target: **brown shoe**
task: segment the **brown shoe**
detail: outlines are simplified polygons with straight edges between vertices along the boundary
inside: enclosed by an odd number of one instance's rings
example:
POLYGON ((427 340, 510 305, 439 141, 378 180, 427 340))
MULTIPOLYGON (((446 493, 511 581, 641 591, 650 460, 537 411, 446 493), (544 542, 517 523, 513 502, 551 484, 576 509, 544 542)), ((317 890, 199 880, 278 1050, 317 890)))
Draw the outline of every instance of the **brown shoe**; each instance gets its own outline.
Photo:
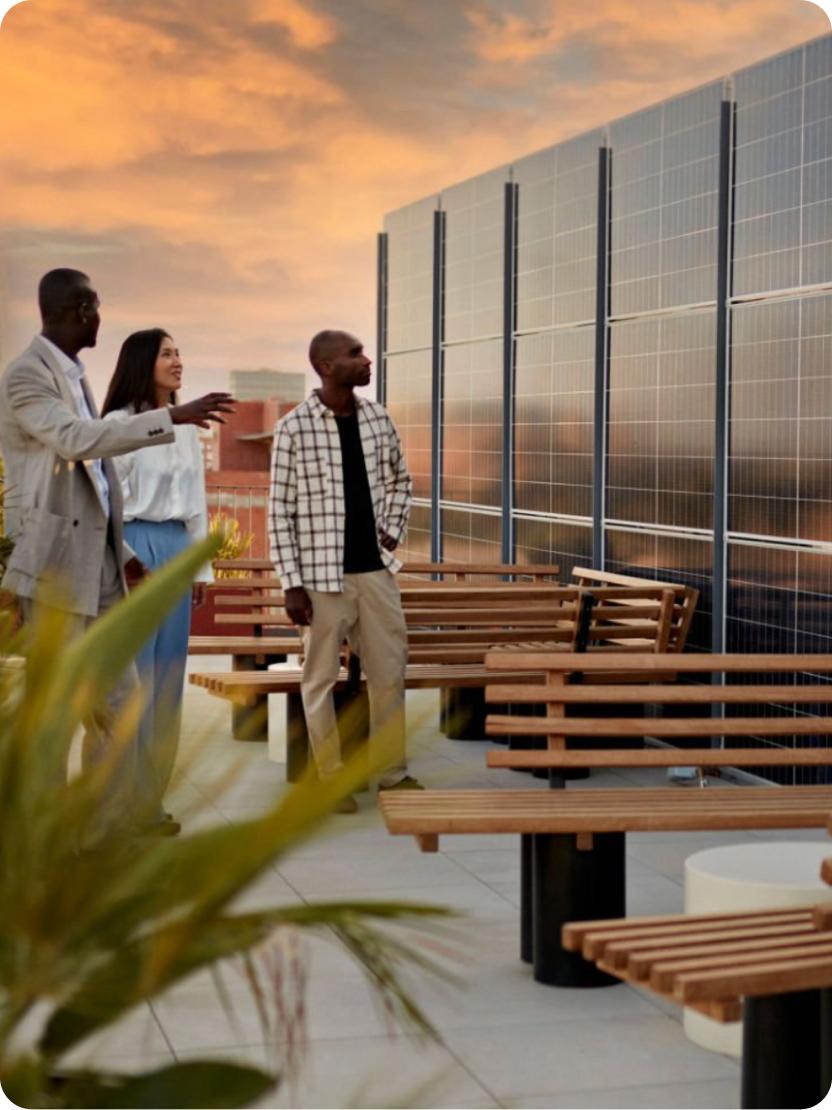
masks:
POLYGON ((411 776, 406 776, 395 783, 387 785, 379 784, 379 791, 392 790, 425 790, 424 786, 411 776))
POLYGON ((359 807, 355 798, 350 794, 341 799, 334 807, 334 812, 340 814, 354 814, 359 811, 359 807))

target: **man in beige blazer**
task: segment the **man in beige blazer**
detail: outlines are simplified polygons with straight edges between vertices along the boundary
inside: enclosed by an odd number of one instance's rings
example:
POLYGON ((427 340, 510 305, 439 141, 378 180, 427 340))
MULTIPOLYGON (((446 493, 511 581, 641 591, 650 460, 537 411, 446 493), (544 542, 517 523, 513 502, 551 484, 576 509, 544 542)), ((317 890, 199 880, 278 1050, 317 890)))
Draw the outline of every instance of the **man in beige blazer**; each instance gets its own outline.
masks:
MULTIPOLYGON (((220 413, 232 411, 228 393, 213 393, 186 404, 148 411, 119 422, 100 420, 78 351, 95 346, 100 323, 99 300, 86 275, 73 269, 51 270, 40 282, 38 296, 43 326, 26 351, 11 363, 0 380, 0 447, 6 466, 6 518, 8 531, 15 544, 1 585, 18 595, 25 620, 30 618, 33 602, 46 578, 56 576, 66 592, 57 604, 66 611, 70 636, 80 634, 91 620, 115 604, 146 571, 123 539, 121 487, 109 458, 141 448, 174 441, 174 424, 192 423, 206 428, 210 421, 223 421, 220 413)), ((115 830, 129 832, 143 828, 143 801, 138 792, 129 749, 120 754, 108 802, 86 840, 87 844, 115 830)), ((82 758, 84 768, 94 766, 114 753, 112 720, 139 684, 135 666, 131 666, 87 725, 82 758)), ((180 829, 173 819, 147 830, 169 836, 180 829)))

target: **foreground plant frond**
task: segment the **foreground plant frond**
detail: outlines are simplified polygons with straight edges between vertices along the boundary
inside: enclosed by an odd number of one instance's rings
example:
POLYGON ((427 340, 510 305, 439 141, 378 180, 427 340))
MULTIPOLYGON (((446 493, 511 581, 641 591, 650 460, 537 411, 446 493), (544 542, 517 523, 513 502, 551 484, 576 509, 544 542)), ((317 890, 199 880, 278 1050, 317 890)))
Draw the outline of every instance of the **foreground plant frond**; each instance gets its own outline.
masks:
MULTIPOLYGON (((25 1106, 241 1106, 258 1097, 279 1078, 265 1071, 205 1061, 171 1066, 146 1075, 127 1077, 67 1068, 62 1059, 91 1036, 195 972, 244 953, 258 1007, 265 1013, 265 995, 256 981, 256 954, 285 930, 320 930, 338 939, 361 965, 385 1009, 396 1021, 427 1036, 437 1035, 402 983, 402 968, 438 972, 428 957, 390 934, 388 925, 441 918, 449 913, 440 907, 362 901, 272 908, 250 913, 235 912, 233 902, 295 844, 312 834, 340 798, 355 789, 374 767, 349 765, 338 779, 320 785, 311 774, 264 813, 250 820, 219 825, 181 838, 137 841, 112 836, 92 853, 82 850, 85 834, 124 757, 140 703, 129 705, 115 729, 114 751, 108 763, 65 783, 65 766, 77 728, 189 585, 197 568, 216 553, 217 540, 207 540, 166 566, 69 646, 60 612, 52 609, 15 643, 0 628, 0 658, 16 650, 25 653, 25 672, 7 659, 0 673, 0 1082, 8 1095, 25 1106)), ((385 759, 383 736, 373 746, 379 767, 385 759)))

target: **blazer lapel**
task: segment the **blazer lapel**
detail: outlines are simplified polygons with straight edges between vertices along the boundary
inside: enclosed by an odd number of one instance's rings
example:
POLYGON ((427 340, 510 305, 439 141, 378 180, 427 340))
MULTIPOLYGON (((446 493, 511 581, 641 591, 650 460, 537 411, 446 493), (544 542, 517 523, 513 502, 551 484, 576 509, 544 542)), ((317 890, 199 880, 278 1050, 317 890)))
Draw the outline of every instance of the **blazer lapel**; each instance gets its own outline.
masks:
POLYGON ((41 340, 40 336, 36 336, 31 345, 30 349, 45 364, 52 374, 59 389, 64 399, 79 416, 77 401, 65 373, 55 358, 53 353, 47 344, 41 340))

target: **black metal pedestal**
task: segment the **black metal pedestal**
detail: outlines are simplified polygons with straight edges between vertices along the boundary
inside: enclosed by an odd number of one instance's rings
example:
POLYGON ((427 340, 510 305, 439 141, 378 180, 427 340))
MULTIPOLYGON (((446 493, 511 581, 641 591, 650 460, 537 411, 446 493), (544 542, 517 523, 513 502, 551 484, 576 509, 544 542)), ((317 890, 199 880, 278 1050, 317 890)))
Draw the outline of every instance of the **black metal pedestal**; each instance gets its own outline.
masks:
POLYGON ((618 982, 578 954, 564 950, 561 943, 561 929, 564 922, 625 916, 625 833, 593 834, 587 842, 573 834, 538 834, 534 835, 532 868, 533 882, 532 904, 534 978, 541 983, 569 987, 587 987, 609 985, 618 982))
POLYGON ((744 1005, 743 1026, 742 1085, 741 1105, 745 1110, 802 1110, 816 1105, 824 1093, 821 1084, 821 991, 814 990, 766 996, 746 998, 744 1005))
POLYGON ((533 836, 526 834, 520 836, 521 846, 521 886, 520 951, 521 959, 525 962, 531 964, 533 959, 533 836))
POLYGON ((449 739, 462 740, 482 740, 485 736, 485 719, 486 715, 485 694, 483 687, 444 688, 440 694, 440 725, 443 732, 449 739))
POLYGON ((832 1090, 832 987, 820 991, 820 1032, 821 1040, 820 1051, 821 1098, 825 1098, 832 1090))

